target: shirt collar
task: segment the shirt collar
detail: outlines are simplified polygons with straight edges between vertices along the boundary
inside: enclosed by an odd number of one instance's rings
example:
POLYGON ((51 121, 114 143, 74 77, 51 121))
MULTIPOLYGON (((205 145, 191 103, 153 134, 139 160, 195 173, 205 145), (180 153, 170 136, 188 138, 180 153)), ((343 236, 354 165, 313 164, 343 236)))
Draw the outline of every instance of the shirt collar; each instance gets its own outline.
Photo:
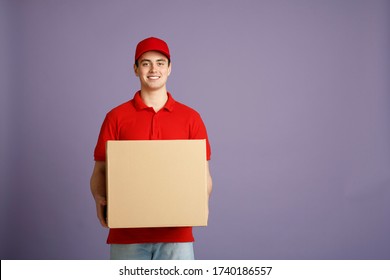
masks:
MULTIPOLYGON (((147 109, 149 108, 143 101, 141 97, 141 92, 139 91, 137 92, 136 92, 133 99, 133 103, 136 109, 139 110, 147 109)), ((164 109, 171 112, 173 111, 175 102, 176 102, 173 98, 169 92, 167 92, 168 96, 168 99, 163 108, 164 109)))

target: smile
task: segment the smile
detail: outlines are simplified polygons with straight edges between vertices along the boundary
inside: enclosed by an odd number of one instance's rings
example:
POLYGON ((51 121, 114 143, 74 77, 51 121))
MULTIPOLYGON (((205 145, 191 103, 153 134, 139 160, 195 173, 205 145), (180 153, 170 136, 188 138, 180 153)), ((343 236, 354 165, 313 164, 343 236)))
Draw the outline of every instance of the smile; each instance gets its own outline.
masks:
POLYGON ((160 78, 160 76, 147 76, 147 78, 152 80, 156 80, 160 78))

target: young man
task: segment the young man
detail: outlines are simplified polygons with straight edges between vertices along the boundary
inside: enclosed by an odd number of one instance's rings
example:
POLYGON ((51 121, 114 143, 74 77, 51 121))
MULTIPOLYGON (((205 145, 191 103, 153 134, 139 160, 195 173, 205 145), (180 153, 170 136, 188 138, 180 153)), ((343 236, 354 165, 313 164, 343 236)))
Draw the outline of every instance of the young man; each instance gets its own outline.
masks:
MULTIPOLYGON (((106 204, 105 145, 107 140, 157 140, 186 139, 206 139, 207 160, 210 160, 210 147, 205 126, 199 114, 194 110, 174 100, 166 88, 166 83, 171 71, 171 63, 168 45, 161 39, 151 37, 139 42, 136 49, 134 69, 135 75, 139 78, 141 89, 135 94, 133 99, 113 109, 107 114, 102 126, 94 153, 95 164, 91 180, 91 191, 96 203, 97 216, 103 227, 107 227, 105 212, 106 204)), ((107 242, 110 246, 110 259, 194 259, 192 227, 167 227, 165 228, 140 228, 110 229, 107 242)), ((208 192, 210 196, 212 186, 212 179, 208 170, 208 192)))

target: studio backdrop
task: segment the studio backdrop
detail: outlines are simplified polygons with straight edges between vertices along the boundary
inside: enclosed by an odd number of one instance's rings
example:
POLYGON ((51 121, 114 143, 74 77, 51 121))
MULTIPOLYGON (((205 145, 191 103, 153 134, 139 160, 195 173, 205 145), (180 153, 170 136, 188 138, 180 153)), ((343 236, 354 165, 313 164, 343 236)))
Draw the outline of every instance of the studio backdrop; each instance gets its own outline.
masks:
POLYGON ((94 202, 89 189, 89 181, 94 163, 93 153, 102 120, 110 109, 130 99, 139 88, 139 82, 133 72, 133 57, 136 44, 148 36, 160 37, 168 42, 172 56, 172 71, 167 87, 175 99, 196 109, 202 116, 208 130, 212 151, 210 166, 214 182, 208 226, 194 229, 196 259, 390 259, 390 2, 385 0, 240 0, 98 1, 93 0, 50 1, 46 0, 22 1, 1 0, 0 5, 0 114, 1 152, 0 259, 108 259, 109 247, 106 243, 107 230, 101 227, 96 217, 94 202))

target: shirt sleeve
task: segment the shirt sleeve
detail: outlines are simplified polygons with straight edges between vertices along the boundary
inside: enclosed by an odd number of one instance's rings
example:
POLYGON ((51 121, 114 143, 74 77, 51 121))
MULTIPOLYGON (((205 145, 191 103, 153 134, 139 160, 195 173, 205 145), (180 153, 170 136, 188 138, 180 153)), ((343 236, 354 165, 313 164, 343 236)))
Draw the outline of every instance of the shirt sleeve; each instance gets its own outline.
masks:
POLYGON ((206 156, 207 160, 211 160, 211 146, 209 141, 206 127, 201 117, 197 112, 194 117, 194 121, 192 126, 190 138, 193 139, 206 139, 206 156))
POLYGON ((106 159, 106 142, 109 140, 117 140, 116 123, 116 122, 111 119, 109 115, 110 114, 107 114, 102 124, 97 143, 94 152, 94 157, 95 161, 105 161, 106 159))

